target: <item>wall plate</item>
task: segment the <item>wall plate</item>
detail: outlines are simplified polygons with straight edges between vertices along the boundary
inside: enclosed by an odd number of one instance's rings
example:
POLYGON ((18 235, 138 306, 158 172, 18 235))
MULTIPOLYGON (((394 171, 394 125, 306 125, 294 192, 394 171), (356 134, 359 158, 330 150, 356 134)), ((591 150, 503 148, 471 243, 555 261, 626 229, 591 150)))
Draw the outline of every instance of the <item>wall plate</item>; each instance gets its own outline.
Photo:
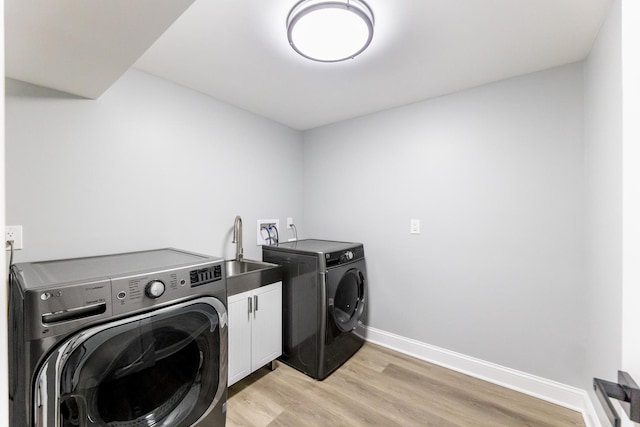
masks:
POLYGON ((282 231, 279 224, 279 219, 258 219, 257 222, 257 246, 268 245, 276 245, 278 239, 282 231))
POLYGON ((10 246, 8 242, 13 241, 13 250, 19 250, 23 249, 23 240, 22 225, 16 226, 5 226, 5 246, 6 250, 10 250, 10 246))

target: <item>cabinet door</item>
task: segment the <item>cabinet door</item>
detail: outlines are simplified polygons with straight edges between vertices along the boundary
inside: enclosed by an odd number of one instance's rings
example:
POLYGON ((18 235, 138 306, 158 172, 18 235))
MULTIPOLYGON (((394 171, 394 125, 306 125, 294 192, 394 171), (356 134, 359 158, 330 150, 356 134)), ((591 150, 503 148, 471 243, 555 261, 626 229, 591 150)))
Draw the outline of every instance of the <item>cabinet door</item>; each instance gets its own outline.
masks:
POLYGON ((253 292, 254 298, 254 307, 252 331, 253 342, 251 351, 252 359, 252 371, 257 369, 275 359, 282 354, 282 282, 279 282, 257 289, 253 292))
POLYGON ((243 378, 251 373, 251 325, 253 313, 249 313, 249 302, 252 298, 252 292, 245 292, 228 298, 228 384, 229 386, 243 378))

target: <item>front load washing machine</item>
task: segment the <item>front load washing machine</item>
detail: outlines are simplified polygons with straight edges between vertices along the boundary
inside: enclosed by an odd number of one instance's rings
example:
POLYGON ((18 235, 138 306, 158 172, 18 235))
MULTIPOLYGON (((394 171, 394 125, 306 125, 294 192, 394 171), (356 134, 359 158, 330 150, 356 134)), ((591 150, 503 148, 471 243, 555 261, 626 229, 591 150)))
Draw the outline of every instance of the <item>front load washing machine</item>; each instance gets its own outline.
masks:
POLYGON ((263 246, 263 260, 281 265, 283 272, 283 353, 280 360, 316 379, 324 379, 352 356, 363 345, 363 339, 354 333, 354 329, 364 319, 366 296, 366 268, 363 244, 309 239, 284 243, 274 246, 263 246))
POLYGON ((226 415, 227 373, 227 329, 225 264, 221 259, 174 249, 156 250, 76 259, 16 264, 11 267, 10 294, 10 422, 12 426, 54 427, 89 426, 224 426, 226 415))

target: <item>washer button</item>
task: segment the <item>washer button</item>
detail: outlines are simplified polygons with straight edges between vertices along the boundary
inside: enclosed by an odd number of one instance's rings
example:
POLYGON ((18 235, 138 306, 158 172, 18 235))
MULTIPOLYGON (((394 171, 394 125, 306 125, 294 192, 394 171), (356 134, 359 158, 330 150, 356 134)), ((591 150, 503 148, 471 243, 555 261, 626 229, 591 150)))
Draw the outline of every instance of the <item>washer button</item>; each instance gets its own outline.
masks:
POLYGON ((145 289, 145 293, 148 298, 156 299, 163 295, 165 291, 165 285, 162 281, 158 280, 152 280, 146 285, 145 289))
POLYGON ((121 291, 117 293, 117 298, 120 300, 124 300, 126 297, 126 293, 125 291, 121 291))

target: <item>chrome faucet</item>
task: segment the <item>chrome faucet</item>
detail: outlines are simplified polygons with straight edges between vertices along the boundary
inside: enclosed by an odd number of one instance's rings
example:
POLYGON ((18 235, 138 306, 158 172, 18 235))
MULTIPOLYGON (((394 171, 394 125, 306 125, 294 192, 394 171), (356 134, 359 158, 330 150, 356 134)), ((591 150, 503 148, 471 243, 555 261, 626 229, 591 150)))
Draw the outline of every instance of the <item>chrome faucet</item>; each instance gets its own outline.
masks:
POLYGON ((240 262, 243 258, 242 235, 242 220, 239 215, 235 217, 233 229, 233 238, 232 243, 236 243, 236 260, 240 262))

